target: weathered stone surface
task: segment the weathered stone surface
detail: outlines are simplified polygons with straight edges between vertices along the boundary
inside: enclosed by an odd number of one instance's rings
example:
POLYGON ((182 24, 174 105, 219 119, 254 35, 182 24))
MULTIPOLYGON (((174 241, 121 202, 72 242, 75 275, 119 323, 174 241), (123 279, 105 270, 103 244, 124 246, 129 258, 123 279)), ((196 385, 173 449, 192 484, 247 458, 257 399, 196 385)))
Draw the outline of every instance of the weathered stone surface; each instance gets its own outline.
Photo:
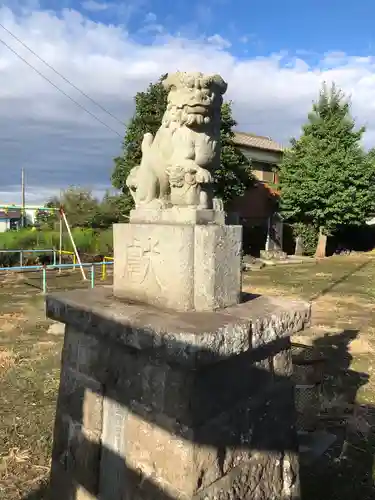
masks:
POLYGON ((53 335, 64 335, 65 325, 59 322, 53 322, 49 327, 47 333, 53 335))
POLYGON ((194 260, 194 308, 198 311, 209 311, 227 307, 239 303, 241 287, 241 258, 242 230, 241 226, 209 225, 211 226, 195 226, 194 260))
MULTIPOLYGON (((117 297, 182 311, 211 311, 239 303, 241 283, 241 226, 230 226, 214 224, 204 225, 174 224, 115 224, 114 229, 114 293, 117 297)), ((178 213, 184 209, 175 209, 178 213)))
POLYGON ((67 323, 81 332, 108 341, 116 342, 138 350, 150 349, 149 353, 154 357, 171 361, 190 367, 217 362, 246 351, 264 346, 295 333, 308 325, 310 318, 310 305, 301 301, 291 301, 263 296, 226 309, 210 313, 180 312, 161 310, 147 305, 122 301, 113 296, 110 288, 105 287, 83 292, 79 290, 49 295, 46 300, 47 313, 50 318, 67 323))
MULTIPOLYGON (((273 346, 262 352, 250 350, 228 360, 224 363, 214 363, 210 370, 201 369, 191 370, 183 366, 173 365, 151 356, 147 351, 142 355, 121 345, 110 342, 103 337, 96 338, 91 335, 81 334, 68 325, 64 352, 64 365, 72 368, 68 373, 78 370, 82 373, 81 381, 88 381, 88 395, 92 390, 92 380, 98 380, 97 391, 101 391, 102 384, 107 387, 107 395, 112 393, 111 399, 121 401, 122 405, 150 418, 150 411, 156 423, 168 428, 172 432, 182 432, 176 422, 184 426, 198 425, 231 407, 251 393, 255 398, 260 392, 265 391, 275 383, 272 364, 273 346)), ((284 339, 278 348, 289 346, 288 340, 284 339)))
POLYGON ((194 287, 194 226, 186 225, 135 224, 114 224, 114 284, 113 291, 115 296, 158 306, 180 310, 194 310, 194 297, 192 292, 194 287))
MULTIPOLYGON (((76 422, 58 406, 55 424, 54 437, 54 445, 52 455, 53 462, 58 463, 60 468, 62 467, 65 472, 73 483, 80 485, 93 494, 97 494, 99 485, 100 450, 100 436, 85 429, 80 422, 76 422)), ((52 482, 53 492, 56 487, 54 484, 55 471, 52 469, 52 482)))
POLYGON ((86 430, 100 434, 102 427, 102 411, 103 397, 102 393, 103 389, 101 384, 96 380, 73 369, 66 365, 62 370, 60 380, 59 407, 61 411, 68 411, 71 418, 76 421, 81 422, 86 430))
POLYGON ((55 431, 53 462, 63 469, 68 481, 86 490, 91 495, 112 500, 236 499, 291 499, 298 488, 298 471, 293 388, 291 381, 290 335, 309 322, 309 304, 260 297, 221 311, 208 313, 174 312, 134 303, 130 304, 113 297, 110 289, 99 289, 87 292, 70 292, 47 297, 47 312, 53 319, 67 322, 63 354, 63 364, 55 431))
POLYGON ((181 224, 210 224, 214 223, 219 224, 225 224, 225 212, 223 211, 211 209, 200 209, 196 207, 189 207, 173 206, 173 207, 161 209, 155 209, 139 207, 130 212, 130 223, 148 223, 181 224))
POLYGON ((127 407, 119 402, 115 398, 111 398, 110 393, 104 398, 103 407, 103 425, 101 439, 102 448, 101 451, 100 474, 100 491, 102 498, 114 499, 123 498, 122 493, 124 489, 124 476, 126 459, 125 436, 125 427, 127 418, 129 411, 127 407))
POLYGON ((212 174, 220 158, 220 112, 223 95, 228 87, 219 75, 205 75, 197 73, 176 72, 167 76, 162 83, 168 93, 168 103, 159 129, 154 137, 149 133, 145 134, 142 143, 142 158, 140 164, 132 169, 126 181, 137 207, 166 207, 170 205, 193 206, 205 209, 212 208, 213 203, 211 186, 213 182, 212 174))
POLYGON ((255 451, 250 461, 244 462, 207 488, 202 491, 197 493, 192 499, 197 500, 268 500, 272 499, 283 500, 299 500, 300 487, 298 473, 298 459, 296 454, 288 453, 277 453, 271 454, 260 451, 255 451))
POLYGON ((273 358, 272 364, 273 366, 273 370, 275 374, 281 377, 291 377, 293 373, 292 355, 290 347, 290 342, 288 342, 288 349, 278 352, 273 358))
POLYGON ((241 463, 251 460, 257 450, 268 450, 271 456, 275 455, 273 469, 280 477, 282 473, 280 458, 284 450, 297 452, 297 443, 293 441, 293 403, 292 388, 289 383, 284 384, 254 398, 242 401, 233 408, 208 421, 201 427, 188 429, 183 437, 175 434, 109 400, 106 405, 116 407, 109 422, 112 428, 103 429, 102 443, 109 452, 108 460, 105 451, 102 457, 102 473, 101 492, 109 490, 113 493, 117 482, 116 490, 118 494, 125 488, 121 465, 112 458, 113 452, 118 457, 122 457, 129 469, 141 471, 143 480, 156 481, 160 489, 175 498, 191 498, 198 492, 224 476, 241 463))

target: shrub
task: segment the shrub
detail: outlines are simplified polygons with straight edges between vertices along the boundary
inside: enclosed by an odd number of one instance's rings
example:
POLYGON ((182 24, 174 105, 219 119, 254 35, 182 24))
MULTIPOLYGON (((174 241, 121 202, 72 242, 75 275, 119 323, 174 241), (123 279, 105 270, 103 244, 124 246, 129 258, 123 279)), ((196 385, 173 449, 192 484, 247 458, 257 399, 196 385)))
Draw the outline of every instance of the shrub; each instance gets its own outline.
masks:
MULTIPOLYGON (((8 231, 0 234, 0 249, 13 250, 17 250, 21 249, 26 250, 38 249, 42 250, 46 249, 59 248, 60 236, 58 230, 50 230, 40 231, 28 228, 18 231, 8 231)), ((79 253, 87 256, 86 260, 95 254, 112 255, 113 251, 113 233, 112 228, 101 231, 96 231, 90 228, 73 228, 72 233, 75 244, 79 253)), ((19 264, 19 252, 8 254, 0 254, 0 267, 14 266, 19 264)), ((73 251, 73 246, 66 229, 63 234, 63 249, 67 251, 73 251)), ((38 255, 35 255, 35 259, 28 255, 28 264, 34 262, 38 255)))

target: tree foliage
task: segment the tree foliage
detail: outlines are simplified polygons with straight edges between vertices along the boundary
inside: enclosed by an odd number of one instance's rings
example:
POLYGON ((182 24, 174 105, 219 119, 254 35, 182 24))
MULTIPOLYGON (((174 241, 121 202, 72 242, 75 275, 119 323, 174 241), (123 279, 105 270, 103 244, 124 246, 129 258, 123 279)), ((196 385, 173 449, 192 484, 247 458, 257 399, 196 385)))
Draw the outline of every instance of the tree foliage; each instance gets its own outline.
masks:
POLYGON ((308 116, 308 121, 303 127, 303 133, 298 140, 292 139, 290 148, 285 154, 280 169, 281 209, 288 222, 311 225, 320 230, 322 234, 331 234, 341 226, 363 224, 374 210, 375 194, 375 174, 374 163, 364 152, 360 142, 365 128, 355 129, 355 123, 350 113, 350 103, 341 90, 334 85, 330 88, 324 85, 316 102, 308 116))
MULTIPOLYGON (((53 229, 58 220, 58 213, 54 211, 50 211, 38 210, 36 214, 35 213, 35 218, 34 225, 38 227, 53 229)), ((60 198, 53 196, 55 197, 50 198, 45 205, 46 208, 60 208, 60 198)))
POLYGON ((150 84, 145 92, 138 92, 135 97, 135 112, 127 127, 123 143, 123 151, 122 155, 114 159, 115 166, 112 175, 112 183, 114 187, 123 191, 124 195, 128 197, 128 203, 132 204, 132 199, 125 183, 127 177, 131 169, 140 164, 142 156, 141 149, 141 143, 145 133, 150 133, 155 134, 160 126, 167 103, 167 93, 162 84, 165 74, 155 84, 150 84))
MULTIPOLYGON (((104 229, 110 227, 113 223, 125 221, 130 210, 129 201, 128 197, 121 195, 113 195, 106 193, 101 201, 94 197, 91 191, 77 187, 71 187, 62 193, 61 198, 53 197, 46 203, 46 207, 53 207, 57 208, 62 206, 67 216, 69 225, 73 228, 81 228, 104 229)), ((55 228, 59 220, 58 212, 53 212, 40 210, 36 215, 35 225, 51 229, 55 228)))
POLYGON ((131 208, 130 198, 122 194, 118 195, 113 195, 107 192, 100 203, 98 204, 97 209, 91 220, 91 227, 98 229, 105 229, 112 226, 112 224, 126 221, 131 208))
MULTIPOLYGON (((141 143, 144 135, 147 131, 154 135, 160 127, 167 103, 167 93, 162 84, 165 74, 156 83, 150 84, 146 92, 138 92, 135 97, 136 110, 127 127, 123 144, 123 152, 121 156, 114 159, 115 165, 112 177, 112 183, 115 188, 120 189, 129 197, 128 190, 125 184, 126 178, 133 167, 140 164, 141 158, 141 143)), ((215 173, 214 194, 223 199, 224 206, 235 197, 243 194, 245 190, 253 184, 253 179, 249 162, 233 142, 233 129, 237 122, 233 119, 231 102, 227 102, 222 105, 221 140, 221 159, 220 166, 215 173)))
POLYGON ((95 198, 90 190, 75 187, 71 187, 64 191, 61 198, 61 204, 67 216, 69 224, 73 227, 91 227, 93 220, 97 214, 99 207, 99 201, 95 198))
POLYGON ((220 132, 221 140, 221 149, 220 166, 214 173, 214 193, 223 200, 225 206, 238 196, 242 196, 249 187, 253 186, 254 180, 251 170, 251 166, 248 160, 233 142, 234 136, 233 129, 237 124, 232 115, 232 102, 226 102, 222 104, 221 113, 221 128, 220 132))

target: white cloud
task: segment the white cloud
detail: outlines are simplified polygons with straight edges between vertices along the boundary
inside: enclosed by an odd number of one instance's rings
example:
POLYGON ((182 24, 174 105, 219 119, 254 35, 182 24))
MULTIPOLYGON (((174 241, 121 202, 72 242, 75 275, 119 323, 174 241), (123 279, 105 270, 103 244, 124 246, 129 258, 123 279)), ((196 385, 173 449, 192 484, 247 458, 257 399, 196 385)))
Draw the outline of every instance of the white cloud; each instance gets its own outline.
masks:
POLYGON ((157 21, 157 17, 155 13, 152 12, 148 12, 145 17, 144 20, 145 23, 155 23, 157 21))
MULTIPOLYGON (((131 116, 133 109, 133 95, 164 73, 178 69, 220 73, 229 83, 227 98, 234 100, 234 112, 240 129, 271 136, 285 144, 292 135, 297 135, 323 80, 334 81, 352 96, 354 114, 358 119, 359 125, 365 124, 368 128, 365 140, 368 146, 375 144, 375 62, 373 57, 350 57, 336 50, 322 55, 318 66, 312 68, 303 52, 291 55, 284 51, 267 57, 240 59, 232 55, 233 48, 219 35, 193 40, 159 33, 152 44, 144 45, 135 41, 121 26, 109 26, 91 21, 73 10, 64 10, 58 15, 38 10, 25 11, 17 16, 6 6, 0 10, 0 22, 75 84, 124 122, 131 116)), ((113 159, 120 151, 121 138, 94 120, 57 91, 0 43, 0 133, 1 143, 0 166, 1 177, 0 203, 19 200, 19 172, 22 166, 26 169, 29 201, 35 203, 71 184, 91 187, 97 193, 102 192, 109 186, 113 159)), ((123 136, 124 126, 102 112, 33 56, 0 27, 0 38, 61 88, 123 136)))
POLYGON ((211 36, 210 35, 207 39, 207 42, 213 44, 214 46, 215 44, 217 48, 222 49, 228 49, 230 48, 232 44, 227 40, 220 35, 219 34, 215 34, 211 36))
POLYGON ((84 0, 81 5, 86 11, 93 12, 100 12, 106 10, 111 7, 112 4, 104 2, 100 2, 93 0, 84 0))

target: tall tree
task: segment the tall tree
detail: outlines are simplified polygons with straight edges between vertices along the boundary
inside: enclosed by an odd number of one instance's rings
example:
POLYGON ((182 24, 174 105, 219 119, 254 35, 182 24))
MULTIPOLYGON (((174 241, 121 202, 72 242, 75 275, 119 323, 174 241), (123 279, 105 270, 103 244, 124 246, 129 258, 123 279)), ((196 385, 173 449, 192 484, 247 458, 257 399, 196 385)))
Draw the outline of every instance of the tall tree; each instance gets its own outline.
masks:
MULTIPOLYGON (((34 221, 35 226, 43 227, 53 229, 59 219, 58 213, 55 211, 50 211, 38 210, 35 216, 35 223, 34 221)), ((60 199, 55 196, 50 198, 45 205, 45 207, 50 208, 60 208, 60 199)))
POLYGON ((99 203, 90 190, 79 188, 81 187, 71 187, 63 192, 61 199, 61 204, 65 211, 70 225, 73 227, 91 227, 93 219, 94 219, 99 209, 99 203))
POLYGON ((246 190, 253 185, 254 179, 249 161, 236 146, 233 141, 234 137, 233 129, 237 124, 233 117, 232 110, 232 102, 224 102, 221 108, 221 128, 220 132, 221 140, 221 151, 220 164, 214 173, 214 191, 215 195, 221 198, 226 206, 235 198, 244 194, 246 190))
POLYGON ((333 85, 329 88, 324 84, 318 99, 308 116, 308 121, 303 127, 303 133, 298 140, 292 139, 290 149, 286 151, 280 169, 281 208, 284 215, 290 222, 312 225, 319 231, 319 238, 316 252, 316 256, 325 256, 327 235, 331 234, 341 227, 351 225, 361 225, 373 211, 375 198, 375 176, 374 163, 368 160, 360 143, 365 128, 356 129, 355 123, 350 113, 350 103, 342 91, 333 85))
MULTIPOLYGON (((127 127, 123 144, 123 154, 114 160, 115 166, 112 176, 112 183, 115 188, 122 190, 125 195, 130 196, 125 184, 126 178, 132 168, 141 162, 141 142, 145 133, 150 132, 154 135, 160 126, 167 103, 167 93, 161 83, 166 76, 162 76, 157 83, 150 84, 146 92, 139 92, 135 97, 136 110, 127 127)), ((225 205, 236 196, 242 195, 246 189, 254 183, 249 162, 233 142, 233 129, 237 122, 233 119, 231 102, 227 102, 222 105, 221 140, 221 160, 219 168, 215 171, 215 180, 214 189, 215 195, 223 199, 225 205)))
POLYGON ((114 187, 123 191, 124 195, 128 197, 131 207, 132 199, 125 183, 127 177, 131 169, 135 166, 139 165, 142 157, 141 144, 144 134, 149 133, 155 134, 160 126, 167 103, 167 93, 162 84, 165 74, 156 83, 150 84, 145 92, 138 92, 135 97, 135 112, 127 127, 123 143, 123 150, 122 155, 114 159, 115 166, 112 175, 112 183, 114 187))
POLYGON ((127 216, 131 208, 130 199, 126 196, 122 194, 118 195, 113 195, 107 192, 98 206, 98 208, 91 221, 92 228, 99 228, 103 229, 111 227, 113 223, 123 222, 127 220, 127 216))

